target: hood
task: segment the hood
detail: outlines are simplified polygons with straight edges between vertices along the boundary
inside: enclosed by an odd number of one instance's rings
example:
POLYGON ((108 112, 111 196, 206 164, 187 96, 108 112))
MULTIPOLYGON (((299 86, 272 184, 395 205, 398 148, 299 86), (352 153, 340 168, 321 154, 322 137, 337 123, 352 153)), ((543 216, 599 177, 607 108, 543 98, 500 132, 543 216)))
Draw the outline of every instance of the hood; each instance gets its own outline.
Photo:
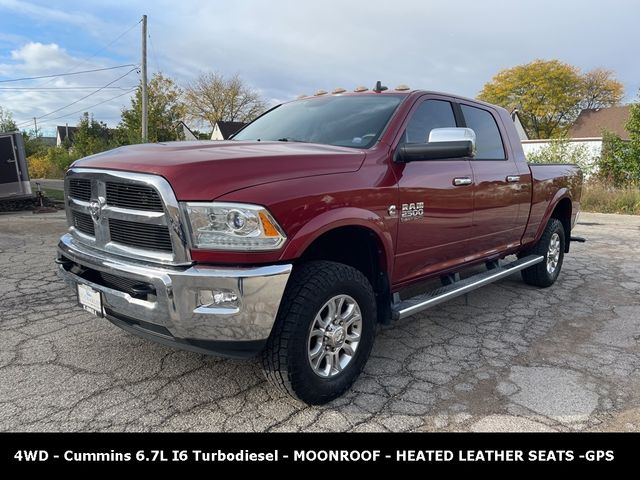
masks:
POLYGON ((350 148, 308 143, 243 141, 195 141, 146 144, 122 147, 78 160, 72 167, 119 170, 160 175, 169 181, 179 201, 208 201, 235 190, 257 185, 302 177, 358 171, 365 157, 365 151, 350 148))

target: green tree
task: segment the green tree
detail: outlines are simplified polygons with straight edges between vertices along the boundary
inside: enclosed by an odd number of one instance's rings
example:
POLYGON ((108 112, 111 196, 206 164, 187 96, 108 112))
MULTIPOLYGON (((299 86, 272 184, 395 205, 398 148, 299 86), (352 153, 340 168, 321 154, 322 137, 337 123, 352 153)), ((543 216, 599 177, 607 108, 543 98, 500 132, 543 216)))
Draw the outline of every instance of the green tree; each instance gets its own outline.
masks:
POLYGON ((628 121, 625 127, 629 134, 630 140, 636 145, 640 148, 640 89, 638 93, 638 98, 636 102, 631 105, 630 109, 630 113, 628 121))
POLYGON ((599 165, 599 176, 608 183, 618 187, 630 186, 635 187, 640 187, 640 90, 637 102, 631 105, 629 117, 625 127, 629 134, 629 141, 624 141, 618 136, 610 132, 604 131, 602 153, 599 165))
POLYGON ((595 69, 583 74, 578 68, 556 60, 535 60, 533 62, 500 71, 490 82, 486 83, 478 96, 479 99, 502 106, 510 110, 516 108, 526 130, 532 138, 554 138, 563 136, 575 120, 583 108, 599 108, 618 104, 625 94, 622 84, 613 78, 613 72, 602 69, 595 69))
POLYGON ((0 106, 0 132, 11 132, 17 130, 16 122, 13 120, 12 113, 0 106))
MULTIPOLYGON (((178 133, 175 124, 184 117, 185 109, 181 99, 182 92, 172 79, 166 77, 160 73, 156 73, 149 82, 148 89, 148 138, 150 142, 157 142, 178 140, 178 133)), ((131 102, 131 108, 122 110, 121 121, 118 128, 117 139, 121 144, 130 144, 141 143, 142 107, 142 96, 141 87, 139 85, 131 102)))
POLYGON ((47 146, 42 139, 41 135, 36 136, 35 134, 31 134, 25 130, 20 133, 22 133, 25 149, 26 158, 35 154, 44 152, 47 148, 47 146))
POLYGON ((111 132, 105 123, 97 121, 89 113, 85 112, 81 118, 73 138, 72 149, 73 156, 79 158, 87 156, 107 150, 116 146, 111 132))
POLYGON ((185 88, 185 100, 188 118, 197 122, 202 125, 208 124, 212 129, 217 121, 233 121, 248 122, 253 120, 266 109, 266 103, 258 91, 251 88, 237 75, 227 78, 218 73, 203 73, 185 88))

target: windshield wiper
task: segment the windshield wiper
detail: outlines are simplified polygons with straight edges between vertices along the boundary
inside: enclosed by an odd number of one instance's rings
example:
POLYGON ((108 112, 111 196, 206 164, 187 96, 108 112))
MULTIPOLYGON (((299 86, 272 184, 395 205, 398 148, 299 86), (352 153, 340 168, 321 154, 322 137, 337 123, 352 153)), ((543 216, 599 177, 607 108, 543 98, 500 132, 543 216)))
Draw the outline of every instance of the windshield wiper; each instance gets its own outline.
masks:
POLYGON ((305 143, 309 143, 309 142, 302 140, 297 139, 290 137, 285 137, 277 139, 277 141, 284 142, 292 142, 305 143))

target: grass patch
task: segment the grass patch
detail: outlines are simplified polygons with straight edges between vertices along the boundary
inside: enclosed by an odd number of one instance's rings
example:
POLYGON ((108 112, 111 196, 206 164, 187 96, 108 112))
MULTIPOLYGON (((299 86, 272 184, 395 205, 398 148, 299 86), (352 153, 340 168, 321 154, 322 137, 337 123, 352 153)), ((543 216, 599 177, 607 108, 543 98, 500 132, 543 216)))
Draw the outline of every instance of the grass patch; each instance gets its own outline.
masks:
POLYGON ((61 190, 42 188, 40 189, 44 192, 45 196, 53 200, 63 201, 64 199, 64 192, 61 190))
POLYGON ((590 212, 607 213, 630 214, 640 215, 640 187, 626 187, 618 188, 594 182, 589 182, 584 185, 581 200, 581 210, 590 212))

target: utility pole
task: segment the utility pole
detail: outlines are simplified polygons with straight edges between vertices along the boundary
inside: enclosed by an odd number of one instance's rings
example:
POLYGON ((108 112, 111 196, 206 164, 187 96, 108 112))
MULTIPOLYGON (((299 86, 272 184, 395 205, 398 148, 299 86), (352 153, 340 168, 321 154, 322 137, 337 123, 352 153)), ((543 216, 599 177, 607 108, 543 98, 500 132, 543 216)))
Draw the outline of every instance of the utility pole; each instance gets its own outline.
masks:
POLYGON ((142 118, 141 122, 142 126, 142 143, 148 143, 148 102, 147 79, 147 15, 143 15, 142 20, 142 59, 141 63, 142 101, 142 118))
POLYGON ((37 122, 36 117, 33 117, 35 130, 35 135, 36 139, 38 137, 38 133, 37 122))

